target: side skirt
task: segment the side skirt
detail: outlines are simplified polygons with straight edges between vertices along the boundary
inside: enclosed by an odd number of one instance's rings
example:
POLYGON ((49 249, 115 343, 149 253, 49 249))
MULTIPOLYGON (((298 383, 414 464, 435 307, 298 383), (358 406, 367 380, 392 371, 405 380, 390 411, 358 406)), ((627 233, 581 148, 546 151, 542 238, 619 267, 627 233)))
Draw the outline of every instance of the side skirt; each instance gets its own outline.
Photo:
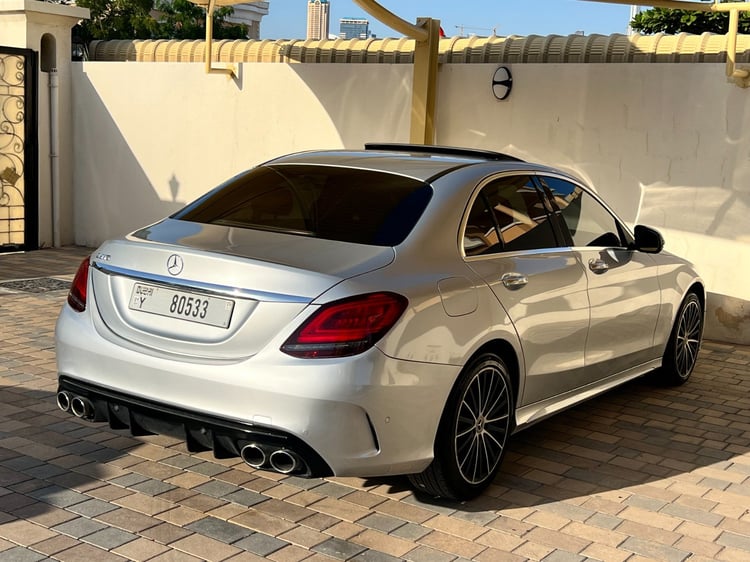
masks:
POLYGON ((559 412, 610 390, 628 381, 632 380, 660 367, 663 359, 658 358, 584 387, 532 404, 519 408, 516 413, 516 431, 523 429, 559 412))

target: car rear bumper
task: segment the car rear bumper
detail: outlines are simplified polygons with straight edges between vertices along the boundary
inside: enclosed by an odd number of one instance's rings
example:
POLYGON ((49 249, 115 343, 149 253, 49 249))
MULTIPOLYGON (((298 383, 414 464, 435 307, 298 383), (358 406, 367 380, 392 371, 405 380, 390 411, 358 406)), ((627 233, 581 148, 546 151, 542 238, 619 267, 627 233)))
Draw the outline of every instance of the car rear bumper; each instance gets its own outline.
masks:
POLYGON ((124 339, 121 346, 101 336, 90 311, 78 314, 65 305, 58 320, 56 336, 60 391, 69 393, 68 398, 86 398, 93 408, 84 418, 109 423, 115 430, 128 428, 135 434, 162 433, 184 438, 192 451, 212 449, 217 457, 238 455, 246 445, 257 444, 268 458, 275 450, 286 449, 304 461, 294 473, 303 476, 377 476, 420 472, 432 461, 434 440, 443 407, 461 367, 396 360, 373 348, 358 356, 339 359, 304 360, 285 356, 277 347, 240 362, 211 363, 156 356, 133 349, 124 339))
POLYGON ((58 391, 58 405, 64 410, 94 422, 108 422, 111 429, 127 429, 133 435, 165 434, 185 440, 188 451, 197 452, 212 450, 216 458, 227 458, 241 456, 245 447, 255 447, 264 454, 257 467, 273 469, 269 461, 275 451, 285 451, 296 459, 295 467, 288 472, 307 477, 321 477, 333 475, 333 471, 320 456, 303 441, 285 432, 232 421, 209 415, 189 411, 103 388, 93 384, 76 380, 66 376, 60 376, 58 391), (83 400, 81 409, 76 409, 75 400, 83 400))

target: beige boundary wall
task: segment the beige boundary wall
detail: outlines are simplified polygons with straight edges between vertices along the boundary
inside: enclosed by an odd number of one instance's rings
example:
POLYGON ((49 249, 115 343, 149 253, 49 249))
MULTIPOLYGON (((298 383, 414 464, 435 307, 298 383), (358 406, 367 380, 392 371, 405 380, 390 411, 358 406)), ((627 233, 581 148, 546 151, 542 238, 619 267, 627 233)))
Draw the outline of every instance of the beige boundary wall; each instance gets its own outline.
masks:
MULTIPOLYGON (((493 149, 566 168, 591 183, 627 222, 654 225, 664 233, 668 249, 695 261, 712 294, 708 322, 711 338, 750 343, 750 150, 750 91, 725 83, 723 63, 689 64, 510 64, 515 86, 508 101, 496 101, 489 86, 497 64, 442 64, 439 75, 436 143, 493 149)), ((201 63, 86 62, 73 64, 75 243, 91 246, 167 215, 231 175, 279 154, 313 148, 360 147, 366 141, 408 141, 411 64, 241 64, 239 79, 205 74, 201 63)))

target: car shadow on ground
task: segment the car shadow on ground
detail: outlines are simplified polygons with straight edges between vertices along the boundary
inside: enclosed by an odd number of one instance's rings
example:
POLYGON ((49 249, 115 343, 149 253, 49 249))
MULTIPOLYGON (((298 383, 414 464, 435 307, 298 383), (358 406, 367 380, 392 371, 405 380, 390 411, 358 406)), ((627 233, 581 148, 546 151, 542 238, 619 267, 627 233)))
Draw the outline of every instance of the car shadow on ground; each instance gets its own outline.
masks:
MULTIPOLYGON (((660 383, 657 372, 633 381, 571 409, 551 417, 513 436, 500 469, 492 485, 478 498, 465 502, 452 502, 417 494, 418 502, 470 512, 530 507, 588 496, 612 493, 614 499, 635 487, 651 485, 653 489, 666 487, 671 479, 687 473, 696 473, 696 484, 745 495, 750 494, 750 490, 736 483, 741 480, 720 472, 732 467, 734 459, 750 451, 750 418, 748 414, 750 373, 746 367, 738 366, 738 372, 712 372, 712 364, 699 364, 691 380, 683 386, 667 387, 660 383)), ((395 494, 409 489, 408 479, 370 480, 369 484, 388 484, 395 494)), ((743 477, 750 473, 750 465, 741 464, 734 467, 743 477)))
MULTIPOLYGON (((686 386, 671 388, 661 386, 648 377, 636 380, 516 434, 511 440, 502 467, 490 488, 476 499, 462 503, 414 494, 406 477, 351 479, 351 486, 366 491, 378 487, 397 500, 470 513, 533 507, 592 495, 627 494, 627 490, 646 485, 662 488, 672 477, 695 472, 697 483, 731 492, 736 484, 720 475, 733 463, 732 459, 750 451, 750 420, 747 415, 748 387, 741 371, 713 370, 714 361, 704 361, 686 386)), ((81 503, 81 492, 111 483, 157 496, 176 488, 163 480, 186 469, 211 476, 211 470, 196 468, 200 463, 238 464, 238 458, 227 462, 209 459, 208 454, 192 455, 170 438, 155 437, 134 438, 124 431, 111 430, 104 424, 92 424, 58 411, 53 390, 26 387, 22 382, 13 386, 0 386, 0 487, 2 511, 16 517, 29 518, 53 507, 65 508, 81 503), (126 469, 146 459, 131 456, 130 450, 149 443, 167 443, 171 450, 144 474, 131 473, 126 469)), ((90 500, 79 505, 86 513, 114 509, 103 500, 90 500)), ((309 481, 311 489, 325 481, 309 481)), ((347 484, 348 479, 342 477, 337 483, 347 484)))

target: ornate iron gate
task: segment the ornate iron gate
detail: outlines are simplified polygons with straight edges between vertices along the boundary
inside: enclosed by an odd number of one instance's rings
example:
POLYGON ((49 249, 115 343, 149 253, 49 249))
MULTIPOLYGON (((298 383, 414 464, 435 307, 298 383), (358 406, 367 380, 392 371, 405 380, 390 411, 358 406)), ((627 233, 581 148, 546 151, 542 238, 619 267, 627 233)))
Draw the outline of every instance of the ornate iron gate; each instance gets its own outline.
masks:
POLYGON ((0 47, 0 252, 37 249, 38 243, 38 182, 37 167, 36 54, 31 50, 0 47))

